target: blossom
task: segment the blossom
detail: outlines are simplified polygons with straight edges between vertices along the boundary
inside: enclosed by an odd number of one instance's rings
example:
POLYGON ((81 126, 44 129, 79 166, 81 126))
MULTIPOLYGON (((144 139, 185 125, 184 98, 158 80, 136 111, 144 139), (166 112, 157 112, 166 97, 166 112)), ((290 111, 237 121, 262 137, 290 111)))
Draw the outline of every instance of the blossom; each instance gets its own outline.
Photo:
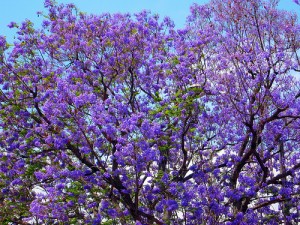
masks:
MULTIPOLYGON (((6 222, 25 217, 28 222, 73 224, 75 217, 78 224, 114 223, 119 224, 268 224, 283 223, 283 216, 292 223, 297 223, 298 196, 300 175, 299 149, 300 99, 299 95, 300 81, 293 76, 299 72, 299 23, 294 15, 278 9, 275 1, 259 0, 240 1, 214 0, 204 5, 193 4, 185 27, 177 29, 169 17, 160 21, 159 16, 146 11, 133 15, 120 13, 114 14, 92 15, 82 13, 72 4, 57 4, 51 0, 44 0, 45 18, 38 30, 29 19, 22 23, 17 31, 14 45, 7 44, 5 37, 0 36, 0 174, 1 197, 4 199, 0 215, 6 222)), ((16 23, 10 23, 8 27, 16 27, 16 23)))

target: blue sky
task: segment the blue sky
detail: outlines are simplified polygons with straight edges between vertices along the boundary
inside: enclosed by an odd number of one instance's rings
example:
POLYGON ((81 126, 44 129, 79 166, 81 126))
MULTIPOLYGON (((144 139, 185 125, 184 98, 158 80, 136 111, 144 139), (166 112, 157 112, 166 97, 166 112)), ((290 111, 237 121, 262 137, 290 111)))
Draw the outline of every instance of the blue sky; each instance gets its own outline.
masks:
MULTIPOLYGON (((186 17, 189 13, 189 7, 194 2, 201 4, 208 2, 208 0, 55 0, 59 3, 74 3, 82 11, 90 13, 100 14, 106 12, 114 13, 119 12, 127 12, 134 13, 146 9, 154 13, 157 13, 162 16, 169 16, 175 23, 178 28, 183 27, 186 17)), ((10 21, 20 22, 26 19, 30 19, 38 26, 41 20, 41 19, 37 17, 36 12, 45 10, 43 7, 43 0, 32 0, 28 1, 22 0, 1 0, 0 13, 0 35, 7 36, 8 40, 12 40, 15 30, 11 30, 6 26, 10 21)), ((279 7, 283 9, 296 12, 300 15, 300 6, 296 5, 292 0, 281 0, 279 7)))

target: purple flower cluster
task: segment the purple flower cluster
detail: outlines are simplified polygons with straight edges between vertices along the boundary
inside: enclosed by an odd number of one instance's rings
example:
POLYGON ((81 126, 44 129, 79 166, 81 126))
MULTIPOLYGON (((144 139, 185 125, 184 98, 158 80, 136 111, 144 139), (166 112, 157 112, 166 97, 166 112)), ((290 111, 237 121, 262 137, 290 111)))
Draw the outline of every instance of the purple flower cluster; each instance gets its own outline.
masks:
POLYGON ((44 6, 48 11, 40 29, 35 29, 32 22, 28 20, 19 25, 13 22, 8 26, 17 29, 16 41, 11 45, 7 43, 5 37, 0 36, 0 199, 0 223, 24 224, 182 224, 300 224, 299 204, 300 158, 300 83, 297 77, 300 72, 300 26, 295 15, 277 9, 276 1, 258 0, 212 0, 206 5, 193 4, 185 28, 177 30, 169 18, 162 19, 146 11, 135 14, 113 14, 91 15, 80 12, 73 4, 57 5, 51 0, 46 0, 44 6))

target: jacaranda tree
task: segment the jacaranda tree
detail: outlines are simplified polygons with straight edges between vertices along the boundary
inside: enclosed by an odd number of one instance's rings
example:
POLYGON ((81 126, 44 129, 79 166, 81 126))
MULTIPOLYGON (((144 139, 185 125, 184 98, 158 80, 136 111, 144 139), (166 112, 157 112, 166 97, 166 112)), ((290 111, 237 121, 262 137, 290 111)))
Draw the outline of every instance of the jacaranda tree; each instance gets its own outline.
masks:
POLYGON ((0 201, 0 224, 239 224, 298 224, 300 219, 300 84, 297 78, 300 71, 300 27, 295 14, 278 10, 276 0, 213 0, 205 5, 193 5, 185 29, 175 29, 172 20, 145 12, 134 15, 118 14, 89 15, 82 13, 72 4, 58 5, 46 0, 45 5, 49 13, 39 15, 45 18, 41 27, 35 28, 30 20, 18 25, 11 22, 10 27, 18 29, 14 44, 7 43, 4 37, 0 36, 0 201))

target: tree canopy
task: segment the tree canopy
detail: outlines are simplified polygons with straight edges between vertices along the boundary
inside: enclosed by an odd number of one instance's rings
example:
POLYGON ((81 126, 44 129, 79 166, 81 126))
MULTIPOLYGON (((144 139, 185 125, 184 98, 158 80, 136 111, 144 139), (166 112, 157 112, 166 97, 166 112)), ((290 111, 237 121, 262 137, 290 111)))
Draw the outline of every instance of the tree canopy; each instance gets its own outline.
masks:
POLYGON ((169 18, 162 19, 145 11, 134 15, 124 14, 92 15, 80 12, 73 4, 59 5, 47 0, 45 6, 49 13, 41 14, 45 19, 38 29, 28 20, 19 25, 11 22, 10 27, 18 28, 17 37, 13 45, 7 43, 4 37, 0 35, 0 220, 1 224, 230 224, 299 224, 300 212, 300 84, 296 76, 300 75, 300 25, 295 14, 277 9, 277 0, 212 0, 206 5, 193 4, 184 29, 177 29, 169 18))

